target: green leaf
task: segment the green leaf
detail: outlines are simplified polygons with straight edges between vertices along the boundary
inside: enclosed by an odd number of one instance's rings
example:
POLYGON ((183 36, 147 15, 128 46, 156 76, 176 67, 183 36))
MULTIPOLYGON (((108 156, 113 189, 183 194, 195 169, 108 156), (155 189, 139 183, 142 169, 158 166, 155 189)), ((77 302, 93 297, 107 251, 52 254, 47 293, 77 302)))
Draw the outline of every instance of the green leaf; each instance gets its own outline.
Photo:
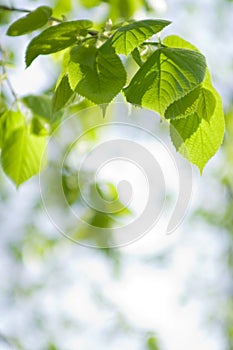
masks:
POLYGON ((69 83, 68 76, 66 75, 64 75, 58 86, 55 91, 53 98, 53 104, 52 108, 53 112, 54 113, 58 111, 64 107, 74 93, 71 88, 69 83))
POLYGON ((22 35, 27 34, 38 29, 42 27, 47 23, 49 19, 52 14, 52 10, 50 7, 44 6, 40 6, 35 10, 31 12, 27 15, 19 19, 12 24, 11 24, 9 28, 8 27, 7 35, 12 36, 18 36, 22 35))
POLYGON ((30 95, 23 97, 21 101, 31 110, 33 114, 37 115, 44 118, 49 121, 50 121, 51 117, 51 112, 52 114, 51 107, 51 99, 49 96, 45 95, 30 95))
POLYGON ((131 53, 132 57, 134 60, 138 65, 139 66, 141 67, 143 64, 143 62, 141 58, 140 53, 138 49, 139 48, 135 48, 131 53))
POLYGON ((80 0, 80 4, 84 7, 86 8, 90 8, 98 6, 101 2, 100 0, 80 0))
POLYGON ((147 349, 150 350, 159 350, 157 339, 154 337, 152 336, 148 338, 147 343, 147 349))
POLYGON ((162 48, 155 51, 137 72, 130 83, 130 84, 124 91, 128 102, 150 109, 155 110, 163 116, 168 106, 186 95, 197 87, 204 80, 206 69, 206 64, 204 56, 197 52, 185 49, 177 48, 162 48))
POLYGON ((169 35, 162 41, 164 45, 169 46, 167 47, 180 48, 187 49, 197 51, 199 51, 194 45, 180 37, 176 35, 169 35))
POLYGON ((34 116, 31 121, 31 132, 36 135, 41 136, 45 136, 49 135, 49 131, 50 131, 49 125, 44 121, 46 120, 38 116, 34 116))
POLYGON ((109 5, 109 17, 113 22, 117 22, 120 18, 128 20, 130 18, 134 15, 136 11, 140 9, 143 5, 143 1, 141 0, 133 0, 135 1, 129 0, 105 0, 109 5))
POLYGON ((199 97, 200 99, 200 93, 201 89, 199 85, 198 87, 193 90, 189 93, 180 99, 176 101, 169 106, 168 107, 165 112, 165 118, 170 119, 185 117, 190 114, 194 113, 197 108, 199 97))
POLYGON ((170 21, 160 20, 141 20, 143 21, 138 21, 119 28, 106 43, 102 46, 102 50, 112 46, 117 54, 122 54, 127 55, 130 53, 147 39, 151 37, 155 34, 159 32, 165 27, 171 23, 170 21))
MULTIPOLYGON (((177 150, 191 162, 199 167, 201 174, 208 160, 216 153, 220 146, 224 137, 225 123, 221 98, 212 85, 210 73, 207 69, 204 81, 201 85, 198 101, 195 112, 185 118, 174 120, 171 121, 171 127, 170 132, 171 138, 177 150)), ((177 48, 184 48, 198 51, 197 48, 188 42, 177 36, 173 35, 164 39, 163 43, 166 45, 177 48)))
POLYGON ((42 161, 46 147, 46 137, 39 137, 29 133, 28 127, 22 127, 22 128, 15 130, 6 141, 2 150, 2 166, 5 173, 12 179, 14 183, 18 186, 31 177, 41 171, 46 162, 42 162, 42 161))
POLYGON ((31 64, 36 57, 40 55, 45 55, 57 52, 62 50, 72 45, 76 42, 79 35, 83 36, 87 35, 87 29, 92 26, 92 22, 88 20, 78 20, 76 21, 65 22, 51 27, 46 29, 40 34, 33 39, 29 44, 26 51, 26 63, 27 67, 31 64))
POLYGON ((126 80, 126 73, 123 65, 119 57, 114 53, 110 53, 104 54, 99 50, 93 47, 77 47, 72 50, 70 63, 68 67, 68 74, 71 87, 73 89, 82 96, 97 104, 108 103, 119 93, 125 84, 126 80))
POLYGON ((2 148, 5 142, 14 131, 19 128, 25 125, 25 119, 23 115, 20 112, 10 111, 11 110, 7 111, 1 116, 0 121, 0 147, 2 148))
POLYGON ((210 117, 209 111, 203 118, 203 111, 201 107, 197 109, 197 111, 185 118, 179 119, 171 120, 170 130, 170 134, 173 144, 180 153, 191 162, 197 165, 201 173, 209 160, 218 150, 223 140, 225 125, 224 117, 221 98, 216 91, 212 88, 211 92, 214 93, 214 97, 216 101, 214 112, 210 117), (207 114, 208 118, 204 118, 207 114))
POLYGON ((212 91, 203 87, 200 91, 200 93, 197 108, 197 112, 200 116, 208 121, 210 121, 213 114, 215 110, 216 104, 216 99, 212 91))

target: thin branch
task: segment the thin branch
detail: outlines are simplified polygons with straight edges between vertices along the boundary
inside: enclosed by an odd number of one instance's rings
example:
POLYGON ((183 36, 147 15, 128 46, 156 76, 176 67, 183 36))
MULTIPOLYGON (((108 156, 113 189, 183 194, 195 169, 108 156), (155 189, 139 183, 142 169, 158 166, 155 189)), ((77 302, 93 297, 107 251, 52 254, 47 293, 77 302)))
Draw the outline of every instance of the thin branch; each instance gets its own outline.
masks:
POLYGON ((18 8, 11 7, 3 5, 0 5, 0 9, 8 11, 13 11, 17 12, 30 13, 31 11, 26 9, 18 8))
MULTIPOLYGON (((18 8, 6 6, 4 5, 0 5, 0 10, 10 11, 15 12, 30 13, 33 11, 26 9, 22 8, 18 8)), ((62 20, 54 17, 50 17, 50 21, 51 20, 55 22, 61 23, 64 21, 62 20)))
POLYGON ((0 44, 0 52, 2 55, 2 69, 3 73, 5 76, 5 80, 8 86, 11 93, 15 100, 16 102, 18 99, 18 97, 8 77, 7 72, 4 61, 5 61, 5 58, 6 54, 2 47, 1 46, 0 44))

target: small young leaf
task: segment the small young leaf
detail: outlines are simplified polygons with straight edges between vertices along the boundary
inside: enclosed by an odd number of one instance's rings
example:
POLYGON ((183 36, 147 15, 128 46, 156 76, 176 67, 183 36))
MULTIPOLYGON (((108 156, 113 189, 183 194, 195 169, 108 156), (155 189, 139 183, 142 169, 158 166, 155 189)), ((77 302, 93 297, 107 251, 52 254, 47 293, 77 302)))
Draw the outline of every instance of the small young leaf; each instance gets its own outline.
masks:
POLYGON ((122 54, 127 55, 130 53, 147 39, 151 37, 155 34, 159 32, 165 27, 171 23, 170 21, 162 20, 144 20, 140 21, 134 22, 125 26, 120 27, 104 45, 103 44, 102 51, 110 47, 114 48, 117 54, 122 54))
POLYGON ((40 6, 35 10, 31 12, 27 15, 19 19, 12 24, 11 24, 9 28, 8 27, 7 35, 12 36, 18 36, 22 35, 27 34, 38 29, 42 27, 47 23, 49 19, 52 14, 52 10, 50 7, 44 6, 40 6))
POLYGON ((36 57, 40 55, 45 55, 60 51, 74 44, 77 40, 77 36, 80 35, 85 36, 87 33, 87 29, 92 26, 92 22, 88 20, 78 20, 76 21, 65 22, 51 27, 46 29, 40 34, 33 39, 29 44, 26 51, 26 63, 27 67, 31 64, 36 57))
POLYGON ((197 52, 185 49, 167 48, 162 48, 155 51, 138 71, 131 81, 129 86, 124 89, 125 94, 128 102, 156 111, 163 116, 168 106, 186 95, 197 87, 204 80, 206 69, 206 64, 204 56, 197 52))
POLYGON ((62 79, 55 92, 53 98, 53 104, 52 108, 53 112, 54 113, 58 111, 64 107, 74 93, 71 88, 69 82, 68 77, 66 74, 62 79))
POLYGON ((225 125, 224 117, 221 98, 213 88, 212 92, 216 101, 216 104, 214 112, 211 116, 208 112, 208 121, 199 113, 202 112, 201 108, 194 113, 184 118, 172 120, 171 121, 170 133, 173 144, 180 153, 191 162, 197 165, 201 173, 209 160, 218 150, 223 140, 225 125))
POLYGON ((101 51, 93 47, 77 47, 72 50, 71 55, 71 61, 68 70, 70 85, 76 92, 97 104, 108 103, 119 93, 125 84, 126 80, 126 72, 120 58, 114 53, 103 54, 101 51))
POLYGON ((8 110, 1 116, 0 121, 0 147, 2 148, 5 142, 14 131, 19 128, 25 125, 25 120, 23 115, 19 112, 12 111, 8 110))
POLYGON ((2 150, 2 164, 4 172, 10 177, 17 186, 17 187, 25 181, 42 170, 42 169, 45 164, 42 160, 46 147, 46 137, 39 137, 29 133, 28 127, 23 127, 14 131, 6 141, 2 150))

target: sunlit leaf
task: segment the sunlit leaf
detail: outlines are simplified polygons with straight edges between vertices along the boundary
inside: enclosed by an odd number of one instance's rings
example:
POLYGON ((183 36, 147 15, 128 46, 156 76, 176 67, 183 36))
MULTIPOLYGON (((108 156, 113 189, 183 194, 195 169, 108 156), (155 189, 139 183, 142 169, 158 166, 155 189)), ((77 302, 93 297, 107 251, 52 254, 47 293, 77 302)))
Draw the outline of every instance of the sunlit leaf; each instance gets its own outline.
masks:
POLYGON ((23 115, 19 112, 8 110, 1 116, 0 121, 0 147, 3 147, 4 143, 15 130, 25 125, 25 119, 23 115))
POLYGON ((215 110, 216 104, 216 99, 213 92, 209 89, 207 89, 203 87, 200 91, 197 107, 197 112, 200 116, 208 121, 210 120, 215 110))
POLYGON ((129 86, 124 90, 128 102, 157 111, 163 116, 169 105, 183 97, 197 87, 204 80, 206 69, 206 64, 204 56, 197 52, 185 49, 167 48, 162 48, 155 51, 143 65, 133 78, 129 86))
POLYGON ((178 48, 188 49, 191 50, 198 51, 198 50, 194 45, 180 37, 176 35, 170 35, 166 37, 162 40, 163 44, 169 47, 178 48))
MULTIPOLYGON (((172 140, 177 150, 192 163, 197 165, 201 173, 209 160, 217 151, 222 143, 225 129, 225 122, 221 98, 212 85, 211 77, 209 72, 207 69, 205 78, 200 87, 200 91, 195 112, 185 118, 174 120, 171 121, 171 127, 170 132, 172 140)), ((198 51, 196 47, 179 37, 174 35, 165 38, 164 43, 175 48, 184 48, 198 51)))
POLYGON ((103 54, 101 51, 93 47, 77 47, 72 50, 71 57, 71 61, 68 70, 69 79, 71 87, 82 96, 83 96, 97 104, 108 103, 119 93, 125 84, 126 80, 126 73, 123 65, 119 57, 114 53, 103 54))
POLYGON ((216 101, 214 113, 210 116, 208 114, 208 120, 200 114, 201 109, 190 115, 185 118, 171 120, 170 134, 174 145, 179 152, 192 163, 197 165, 201 172, 202 172, 206 164, 213 155, 217 152, 223 140, 225 125, 224 117, 221 98, 215 90, 214 96, 216 101))
POLYGON ((106 48, 110 46, 114 48, 116 53, 128 55, 130 53, 147 39, 151 37, 155 34, 159 32, 165 27, 171 23, 170 21, 162 20, 144 20, 140 21, 134 22, 125 26, 120 27, 106 43, 102 48, 106 48))
POLYGON ((30 134, 28 127, 23 127, 14 131, 6 141, 4 144, 2 151, 2 164, 4 172, 9 176, 14 183, 18 186, 31 177, 41 171, 42 167, 46 164, 42 160, 45 151, 46 145, 46 138, 37 136, 30 134))
POLYGON ((201 88, 199 85, 198 87, 180 99, 174 102, 170 105, 168 107, 165 112, 165 118, 169 119, 179 117, 184 117, 191 114, 192 113, 194 113, 197 108, 199 97, 200 99, 200 94, 201 88))

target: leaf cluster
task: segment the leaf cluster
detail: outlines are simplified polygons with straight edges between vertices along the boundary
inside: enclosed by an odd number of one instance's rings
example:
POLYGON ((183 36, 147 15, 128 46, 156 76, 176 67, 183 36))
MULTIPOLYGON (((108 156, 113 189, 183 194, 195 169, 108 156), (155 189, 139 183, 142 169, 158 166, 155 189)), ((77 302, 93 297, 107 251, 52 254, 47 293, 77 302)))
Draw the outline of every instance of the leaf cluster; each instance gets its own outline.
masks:
POLYGON ((41 166, 41 156, 45 149, 46 128, 45 124, 52 120, 51 115, 57 114, 63 108, 67 106, 72 99, 77 96, 98 105, 109 104, 119 93, 123 93, 126 101, 136 106, 153 110, 163 119, 169 120, 171 140, 178 151, 191 162, 199 167, 201 172, 208 161, 216 152, 221 145, 224 133, 224 119, 221 98, 213 86, 205 57, 190 43, 175 35, 170 35, 161 41, 160 34, 155 42, 155 36, 166 28, 171 22, 165 20, 151 19, 136 21, 132 20, 111 26, 110 22, 101 30, 96 30, 94 24, 87 19, 68 21, 55 24, 51 21, 52 9, 46 6, 41 6, 15 22, 8 27, 7 35, 14 36, 30 33, 46 25, 47 27, 32 39, 27 46, 25 58, 26 66, 29 67, 38 56, 52 54, 63 50, 63 67, 57 82, 50 108, 48 121, 41 111, 37 114, 38 106, 38 99, 32 96, 24 99, 23 103, 29 107, 34 116, 28 126, 21 112, 8 111, 0 118, 0 128, 3 168, 7 175, 18 185, 39 171, 41 166), (127 71, 127 62, 130 58, 137 63, 138 69, 131 78, 127 71))

